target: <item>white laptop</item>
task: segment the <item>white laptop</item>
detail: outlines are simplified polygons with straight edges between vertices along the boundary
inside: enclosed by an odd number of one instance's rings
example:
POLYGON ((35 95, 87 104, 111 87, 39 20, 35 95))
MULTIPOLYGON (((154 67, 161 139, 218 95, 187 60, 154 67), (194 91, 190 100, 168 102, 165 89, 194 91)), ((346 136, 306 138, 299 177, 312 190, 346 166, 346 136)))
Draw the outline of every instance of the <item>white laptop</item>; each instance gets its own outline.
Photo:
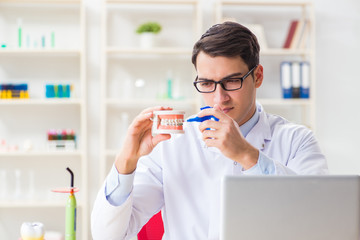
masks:
POLYGON ((360 176, 345 176, 329 175, 327 176, 228 176, 224 177, 222 186, 220 240, 226 240, 343 240, 360 240, 360 176))

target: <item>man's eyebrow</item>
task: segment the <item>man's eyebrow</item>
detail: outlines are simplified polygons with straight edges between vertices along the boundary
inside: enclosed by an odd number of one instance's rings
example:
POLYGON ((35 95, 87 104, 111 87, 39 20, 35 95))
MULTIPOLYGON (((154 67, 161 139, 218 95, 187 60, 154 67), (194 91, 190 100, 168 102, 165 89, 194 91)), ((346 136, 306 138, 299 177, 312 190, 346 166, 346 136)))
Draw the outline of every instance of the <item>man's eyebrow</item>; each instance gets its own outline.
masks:
MULTIPOLYGON (((236 73, 235 73, 228 75, 221 79, 221 80, 231 78, 237 76, 242 75, 242 73, 240 72, 236 73)), ((198 80, 201 80, 214 81, 214 80, 206 78, 199 78, 198 76, 198 80)))
POLYGON ((224 79, 231 78, 235 76, 242 75, 242 73, 240 72, 236 73, 234 73, 224 77, 225 78, 221 78, 224 79))

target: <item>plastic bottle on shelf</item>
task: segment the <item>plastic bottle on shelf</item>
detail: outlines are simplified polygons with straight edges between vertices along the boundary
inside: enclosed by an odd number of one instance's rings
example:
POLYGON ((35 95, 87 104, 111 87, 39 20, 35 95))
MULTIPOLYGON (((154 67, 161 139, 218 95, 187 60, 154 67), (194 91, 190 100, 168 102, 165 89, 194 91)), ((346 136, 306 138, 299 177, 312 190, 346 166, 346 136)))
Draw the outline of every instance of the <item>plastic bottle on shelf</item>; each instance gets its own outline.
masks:
POLYGON ((168 70, 167 75, 167 97, 168 99, 172 99, 173 97, 173 81, 172 70, 168 70))

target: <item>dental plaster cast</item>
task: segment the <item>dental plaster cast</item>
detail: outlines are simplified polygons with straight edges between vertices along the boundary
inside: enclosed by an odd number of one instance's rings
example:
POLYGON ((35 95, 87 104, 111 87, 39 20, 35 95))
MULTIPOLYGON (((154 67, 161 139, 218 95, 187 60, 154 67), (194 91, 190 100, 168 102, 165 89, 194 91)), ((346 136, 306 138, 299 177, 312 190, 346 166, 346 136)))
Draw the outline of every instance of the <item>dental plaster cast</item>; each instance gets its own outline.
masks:
POLYGON ((43 224, 39 222, 24 222, 21 227, 21 231, 20 229, 21 235, 21 239, 24 240, 44 240, 44 233, 45 233, 43 224))
POLYGON ((184 111, 174 110, 164 110, 162 111, 154 111, 153 114, 153 118, 152 133, 153 135, 162 134, 179 134, 184 133, 183 126, 184 120, 184 116, 185 112, 184 111))

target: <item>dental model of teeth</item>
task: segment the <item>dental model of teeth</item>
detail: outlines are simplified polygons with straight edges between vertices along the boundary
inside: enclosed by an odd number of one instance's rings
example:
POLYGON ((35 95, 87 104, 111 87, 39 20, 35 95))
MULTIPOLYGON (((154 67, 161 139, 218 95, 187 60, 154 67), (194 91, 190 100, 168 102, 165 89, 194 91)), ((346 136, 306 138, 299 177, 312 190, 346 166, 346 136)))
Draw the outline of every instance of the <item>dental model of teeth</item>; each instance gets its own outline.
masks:
POLYGON ((153 135, 160 134, 171 134, 184 133, 183 126, 184 120, 184 116, 185 112, 184 111, 172 110, 164 110, 162 111, 156 111, 152 114, 154 114, 152 131, 153 135))
POLYGON ((182 126, 184 121, 183 119, 162 119, 161 118, 160 127, 167 126, 182 126))

